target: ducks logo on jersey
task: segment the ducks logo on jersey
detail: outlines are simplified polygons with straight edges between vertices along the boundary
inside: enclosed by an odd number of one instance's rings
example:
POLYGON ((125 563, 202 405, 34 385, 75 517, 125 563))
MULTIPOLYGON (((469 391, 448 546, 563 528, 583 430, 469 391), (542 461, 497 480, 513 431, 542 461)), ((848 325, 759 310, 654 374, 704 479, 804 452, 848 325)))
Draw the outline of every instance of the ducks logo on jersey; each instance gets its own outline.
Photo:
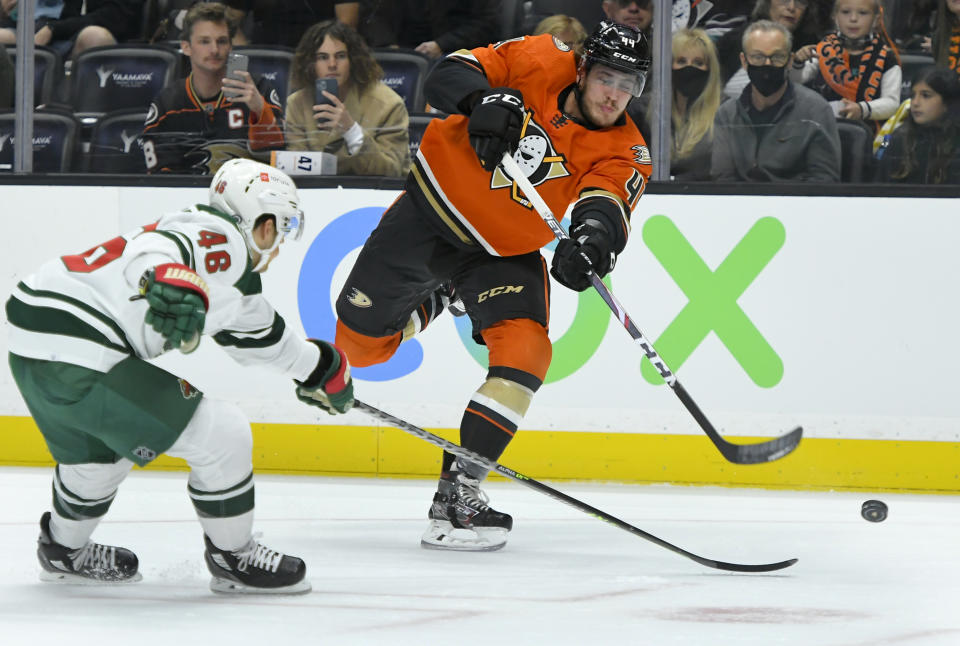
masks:
MULTIPOLYGON (((565 168, 566 158, 562 153, 558 153, 546 132, 533 118, 533 112, 529 110, 526 113, 519 143, 513 157, 531 183, 535 186, 552 179, 569 176, 569 171, 565 168)), ((516 183, 498 166, 491 176, 490 189, 511 188, 511 199, 531 209, 533 205, 519 192, 516 183)))

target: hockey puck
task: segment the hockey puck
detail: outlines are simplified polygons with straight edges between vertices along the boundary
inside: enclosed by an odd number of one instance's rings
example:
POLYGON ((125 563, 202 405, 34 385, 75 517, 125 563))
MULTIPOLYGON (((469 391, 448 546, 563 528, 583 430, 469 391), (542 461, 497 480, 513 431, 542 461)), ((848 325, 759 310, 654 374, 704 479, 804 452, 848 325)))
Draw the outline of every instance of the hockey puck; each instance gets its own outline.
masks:
POLYGON ((867 500, 862 504, 861 511, 862 517, 867 521, 876 523, 884 521, 887 517, 888 513, 888 507, 884 502, 877 500, 867 500))

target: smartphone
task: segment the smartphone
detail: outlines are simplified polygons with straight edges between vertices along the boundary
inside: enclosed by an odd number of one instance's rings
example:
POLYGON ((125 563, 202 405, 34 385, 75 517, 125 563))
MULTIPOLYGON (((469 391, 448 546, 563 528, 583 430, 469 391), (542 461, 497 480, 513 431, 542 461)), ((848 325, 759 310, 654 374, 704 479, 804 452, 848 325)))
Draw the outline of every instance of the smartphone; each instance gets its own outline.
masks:
MULTIPOLYGON (((231 53, 228 56, 226 68, 226 77, 238 80, 244 80, 242 76, 235 73, 239 71, 247 71, 249 64, 249 57, 243 54, 231 53)), ((228 89, 224 89, 224 96, 231 98, 237 96, 237 93, 228 89)))
POLYGON ((326 97, 323 93, 324 90, 338 97, 338 81, 334 78, 318 78, 315 82, 315 105, 332 105, 332 101, 326 97))

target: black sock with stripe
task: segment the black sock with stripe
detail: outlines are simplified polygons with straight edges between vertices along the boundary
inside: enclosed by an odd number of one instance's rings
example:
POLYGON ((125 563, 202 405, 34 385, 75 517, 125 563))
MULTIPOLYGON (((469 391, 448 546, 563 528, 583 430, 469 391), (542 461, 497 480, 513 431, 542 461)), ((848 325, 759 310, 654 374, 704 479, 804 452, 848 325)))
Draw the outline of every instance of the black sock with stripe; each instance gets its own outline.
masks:
MULTIPOLYGON (((474 394, 466 408, 460 426, 460 445, 492 460, 498 460, 514 436, 528 408, 534 394, 541 384, 540 380, 527 373, 514 369, 499 367, 491 367, 486 380, 474 394)), ((482 480, 487 475, 488 469, 465 460, 458 460, 458 467, 472 477, 482 480)), ((444 453, 443 471, 448 472, 453 466, 454 456, 444 453)))

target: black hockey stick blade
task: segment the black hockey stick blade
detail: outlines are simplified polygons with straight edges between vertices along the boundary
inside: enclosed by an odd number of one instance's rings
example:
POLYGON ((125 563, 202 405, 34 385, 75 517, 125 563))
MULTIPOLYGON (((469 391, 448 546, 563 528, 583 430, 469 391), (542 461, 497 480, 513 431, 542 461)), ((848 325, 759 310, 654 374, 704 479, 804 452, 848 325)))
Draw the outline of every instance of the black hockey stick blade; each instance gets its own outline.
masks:
POLYGON ((802 437, 803 429, 798 426, 787 434, 767 441, 750 444, 735 444, 727 441, 718 435, 714 438, 714 442, 720 452, 728 461, 738 464, 757 464, 777 460, 787 455, 796 449, 802 437))
POLYGON ((748 444, 738 444, 730 442, 720 435, 689 395, 681 383, 674 379, 672 386, 675 393, 725 459, 735 464, 755 464, 773 461, 784 457, 796 449, 802 438, 802 427, 797 427, 788 433, 770 440, 748 444))
POLYGON ((354 407, 379 420, 426 441, 455 455, 476 463, 577 509, 707 567, 726 571, 752 573, 769 572, 786 568, 797 562, 796 558, 774 563, 760 564, 744 564, 732 563, 705 558, 690 552, 562 492, 447 440, 359 400, 354 400, 354 407))

